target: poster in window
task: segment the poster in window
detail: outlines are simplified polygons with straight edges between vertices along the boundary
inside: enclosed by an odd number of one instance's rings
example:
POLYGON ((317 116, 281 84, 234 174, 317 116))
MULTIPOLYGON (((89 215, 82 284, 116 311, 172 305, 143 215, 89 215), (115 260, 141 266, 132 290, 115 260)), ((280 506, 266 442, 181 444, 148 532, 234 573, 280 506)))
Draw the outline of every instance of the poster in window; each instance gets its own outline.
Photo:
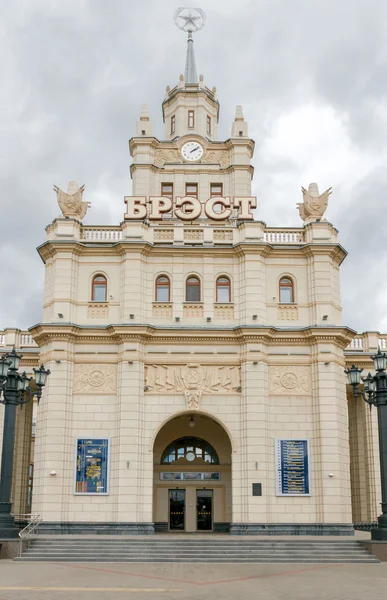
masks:
POLYGON ((76 470, 75 493, 94 494, 108 494, 108 463, 109 439, 87 439, 83 438, 77 440, 76 455, 76 470))
POLYGON ((286 440, 280 439, 276 441, 276 490, 277 496, 310 496, 309 468, 309 447, 308 440, 303 439, 297 440, 286 440))

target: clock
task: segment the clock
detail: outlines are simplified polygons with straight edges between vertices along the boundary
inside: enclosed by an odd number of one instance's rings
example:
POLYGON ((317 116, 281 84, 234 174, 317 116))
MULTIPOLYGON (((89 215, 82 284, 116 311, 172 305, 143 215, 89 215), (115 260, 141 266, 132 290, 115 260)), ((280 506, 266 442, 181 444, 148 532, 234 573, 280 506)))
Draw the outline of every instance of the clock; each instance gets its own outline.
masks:
POLYGON ((194 452, 190 451, 186 454, 186 459, 191 462, 191 461, 195 460, 196 456, 195 456, 194 452))
POLYGON ((204 152, 203 148, 200 143, 193 141, 189 141, 182 146, 181 151, 182 156, 185 160, 193 162, 198 160, 202 157, 204 152))

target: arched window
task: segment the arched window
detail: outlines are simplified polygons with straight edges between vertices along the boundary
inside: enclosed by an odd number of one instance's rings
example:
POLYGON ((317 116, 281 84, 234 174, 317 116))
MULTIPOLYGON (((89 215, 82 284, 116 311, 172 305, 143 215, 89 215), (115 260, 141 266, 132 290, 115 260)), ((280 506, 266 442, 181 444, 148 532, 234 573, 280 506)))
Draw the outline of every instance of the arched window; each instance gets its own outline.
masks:
POLYGON ((107 281, 105 276, 101 275, 96 275, 92 281, 92 301, 99 302, 107 302, 107 281))
POLYGON ((191 302, 200 302, 200 282, 199 278, 195 276, 192 276, 186 279, 186 301, 191 302))
POLYGON ((216 285, 216 302, 221 303, 227 303, 231 302, 231 287, 230 280, 226 276, 222 276, 217 278, 216 285))
POLYGON ((294 303, 294 285, 292 280, 288 277, 281 277, 279 284, 279 299, 280 303, 294 303))
POLYGON ((156 302, 170 302, 170 278, 164 275, 162 275, 156 278, 156 285, 155 298, 156 302))
POLYGON ((219 464, 219 458, 214 448, 203 439, 192 437, 183 437, 185 438, 180 438, 171 443, 163 452, 161 460, 161 464, 171 464, 182 460, 192 462, 198 459, 209 464, 219 464))

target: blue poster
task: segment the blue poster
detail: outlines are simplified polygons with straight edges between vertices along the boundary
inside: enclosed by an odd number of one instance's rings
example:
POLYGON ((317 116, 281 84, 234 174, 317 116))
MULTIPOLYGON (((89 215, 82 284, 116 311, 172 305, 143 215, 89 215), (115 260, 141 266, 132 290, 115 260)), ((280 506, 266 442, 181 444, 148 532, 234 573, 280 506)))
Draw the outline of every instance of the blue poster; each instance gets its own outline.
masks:
POLYGON ((77 439, 77 446, 76 469, 76 482, 75 493, 100 494, 106 494, 108 491, 108 451, 109 439, 77 439))
POLYGON ((276 440, 277 495, 310 495, 309 474, 308 447, 308 440, 276 440))

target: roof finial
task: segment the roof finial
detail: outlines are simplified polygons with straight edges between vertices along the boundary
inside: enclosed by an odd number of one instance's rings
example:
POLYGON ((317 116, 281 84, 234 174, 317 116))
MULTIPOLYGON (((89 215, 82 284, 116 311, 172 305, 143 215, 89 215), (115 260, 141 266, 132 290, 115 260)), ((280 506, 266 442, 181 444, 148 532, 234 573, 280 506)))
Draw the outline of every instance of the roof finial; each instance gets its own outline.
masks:
POLYGON ((190 8, 180 7, 175 11, 174 16, 175 23, 178 28, 188 33, 187 48, 185 71, 185 83, 198 83, 198 79, 195 60, 193 42, 193 33, 201 29, 205 25, 206 16, 203 10, 199 8, 190 8))

